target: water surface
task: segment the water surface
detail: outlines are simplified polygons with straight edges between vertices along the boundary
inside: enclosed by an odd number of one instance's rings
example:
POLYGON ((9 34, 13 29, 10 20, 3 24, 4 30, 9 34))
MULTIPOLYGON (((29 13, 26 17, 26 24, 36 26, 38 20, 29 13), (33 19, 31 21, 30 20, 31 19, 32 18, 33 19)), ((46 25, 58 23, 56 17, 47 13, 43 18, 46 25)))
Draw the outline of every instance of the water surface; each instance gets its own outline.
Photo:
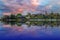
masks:
POLYGON ((28 25, 22 24, 24 25, 19 26, 15 25, 12 25, 12 26, 8 24, 4 24, 0 22, 0 39, 28 39, 29 38, 34 39, 38 39, 51 38, 60 38, 60 26, 50 27, 52 26, 46 26, 48 27, 44 26, 32 26, 32 24, 29 28, 28 25))

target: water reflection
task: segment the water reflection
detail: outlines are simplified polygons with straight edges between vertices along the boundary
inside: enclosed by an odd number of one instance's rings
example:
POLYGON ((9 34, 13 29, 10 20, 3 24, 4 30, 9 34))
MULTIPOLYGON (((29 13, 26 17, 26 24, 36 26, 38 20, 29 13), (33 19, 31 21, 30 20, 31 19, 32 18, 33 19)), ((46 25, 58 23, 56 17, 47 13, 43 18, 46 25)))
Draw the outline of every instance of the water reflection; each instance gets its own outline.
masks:
MULTIPOLYGON (((48 25, 49 26, 45 25, 39 26, 37 25, 33 26, 35 25, 31 25, 28 27, 29 26, 25 23, 21 23, 17 22, 18 23, 14 22, 3 22, 5 23, 1 23, 0 27, 1 25, 0 29, 1 31, 0 32, 1 37, 0 35, 0 37, 12 38, 12 37, 25 38, 33 38, 31 37, 36 38, 51 37, 60 37, 60 34, 59 36, 60 32, 60 27, 56 26, 52 27, 48 25), (1 29, 1 28, 2 28, 3 29, 1 29), (5 31, 2 31, 3 30, 5 31)), ((27 21, 27 23, 28 23, 28 22, 27 21)))
POLYGON ((43 38, 43 37, 55 37, 55 38, 60 37, 60 26, 59 26, 60 24, 59 23, 60 23, 60 22, 58 23, 58 21, 56 22, 55 20, 54 22, 46 22, 46 21, 43 21, 43 22, 32 22, 31 21, 29 22, 27 21, 27 22, 4 21, 4 22, 0 23, 0 26, 2 26, 0 28, 1 31, 0 31, 0 34, 1 36, 0 37, 3 37, 3 36, 7 38, 18 37, 18 38, 43 38), (53 25, 52 25, 53 24, 53 25), (59 25, 58 25, 59 24, 59 25))
POLYGON ((1 22, 4 24, 8 24, 12 26, 15 25, 20 26, 25 24, 26 25, 29 27, 34 26, 44 26, 49 27, 47 26, 54 27, 59 27, 60 25, 60 21, 29 21, 25 22, 17 21, 19 22, 13 21, 5 21, 1 22))

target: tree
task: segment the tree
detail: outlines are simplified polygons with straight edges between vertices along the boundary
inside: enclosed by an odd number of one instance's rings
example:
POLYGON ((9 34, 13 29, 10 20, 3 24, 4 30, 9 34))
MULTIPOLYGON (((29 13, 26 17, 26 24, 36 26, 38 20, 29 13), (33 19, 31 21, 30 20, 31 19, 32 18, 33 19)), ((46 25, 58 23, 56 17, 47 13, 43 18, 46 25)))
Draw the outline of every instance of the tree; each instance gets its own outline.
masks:
POLYGON ((23 15, 20 14, 17 14, 16 17, 19 18, 23 15))
POLYGON ((16 17, 16 16, 12 14, 8 17, 10 17, 10 19, 15 19, 16 17))
POLYGON ((5 15, 0 19, 5 22, 6 21, 8 21, 9 17, 8 15, 5 15))

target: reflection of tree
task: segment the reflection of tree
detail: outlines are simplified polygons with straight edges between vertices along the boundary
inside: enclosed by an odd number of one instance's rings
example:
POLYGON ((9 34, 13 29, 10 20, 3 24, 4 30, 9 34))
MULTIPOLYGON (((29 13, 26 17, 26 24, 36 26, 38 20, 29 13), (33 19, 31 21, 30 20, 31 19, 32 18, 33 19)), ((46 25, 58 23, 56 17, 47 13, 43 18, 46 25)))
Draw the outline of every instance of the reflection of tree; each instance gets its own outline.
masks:
POLYGON ((4 21, 4 25, 5 24, 15 25, 17 23, 14 21, 4 21))
POLYGON ((21 14, 17 14, 16 17, 16 21, 19 22, 23 23, 27 21, 26 17, 22 16, 21 14))
POLYGON ((60 19, 60 14, 54 14, 52 11, 49 15, 46 11, 46 14, 35 14, 27 13, 29 14, 24 16, 20 14, 14 15, 12 14, 8 16, 6 15, 1 18, 3 22, 7 24, 13 25, 17 24, 16 25, 20 26, 25 23, 28 22, 30 22, 26 24, 30 26, 32 25, 36 25, 39 26, 48 25, 55 26, 60 25, 60 22, 57 20, 60 19), (34 19, 45 19, 45 21, 37 21, 39 20, 34 21, 34 19), (51 19, 56 19, 56 21, 49 21, 49 19, 53 20, 51 19), (30 20, 31 18, 32 20, 33 21, 30 20))
POLYGON ((60 14, 58 12, 57 15, 57 19, 60 19, 60 14))
POLYGON ((17 22, 16 23, 17 26, 20 26, 24 23, 17 22))

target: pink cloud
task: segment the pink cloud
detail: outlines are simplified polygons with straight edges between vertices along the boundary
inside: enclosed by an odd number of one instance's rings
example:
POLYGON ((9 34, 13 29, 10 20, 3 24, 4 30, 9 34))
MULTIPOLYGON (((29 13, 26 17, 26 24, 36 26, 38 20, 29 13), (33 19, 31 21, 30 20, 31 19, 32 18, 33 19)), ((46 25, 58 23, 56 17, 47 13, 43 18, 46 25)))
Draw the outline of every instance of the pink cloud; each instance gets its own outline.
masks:
MULTIPOLYGON (((11 9, 12 11, 11 13, 16 14, 16 13, 22 13, 24 10, 35 11, 36 8, 37 7, 37 5, 34 5, 32 4, 33 3, 32 0, 31 0, 28 2, 28 0, 26 0, 24 1, 24 0, 22 0, 23 2, 22 3, 20 2, 21 4, 19 4, 19 2, 17 2, 17 0, 2 0, 8 8, 9 7, 9 9, 11 9), (21 5, 21 4, 23 4, 21 5), (28 4, 30 4, 28 5, 28 4), (29 3, 30 2, 30 3, 29 3)), ((21 0, 18 0, 21 1, 21 0)))

